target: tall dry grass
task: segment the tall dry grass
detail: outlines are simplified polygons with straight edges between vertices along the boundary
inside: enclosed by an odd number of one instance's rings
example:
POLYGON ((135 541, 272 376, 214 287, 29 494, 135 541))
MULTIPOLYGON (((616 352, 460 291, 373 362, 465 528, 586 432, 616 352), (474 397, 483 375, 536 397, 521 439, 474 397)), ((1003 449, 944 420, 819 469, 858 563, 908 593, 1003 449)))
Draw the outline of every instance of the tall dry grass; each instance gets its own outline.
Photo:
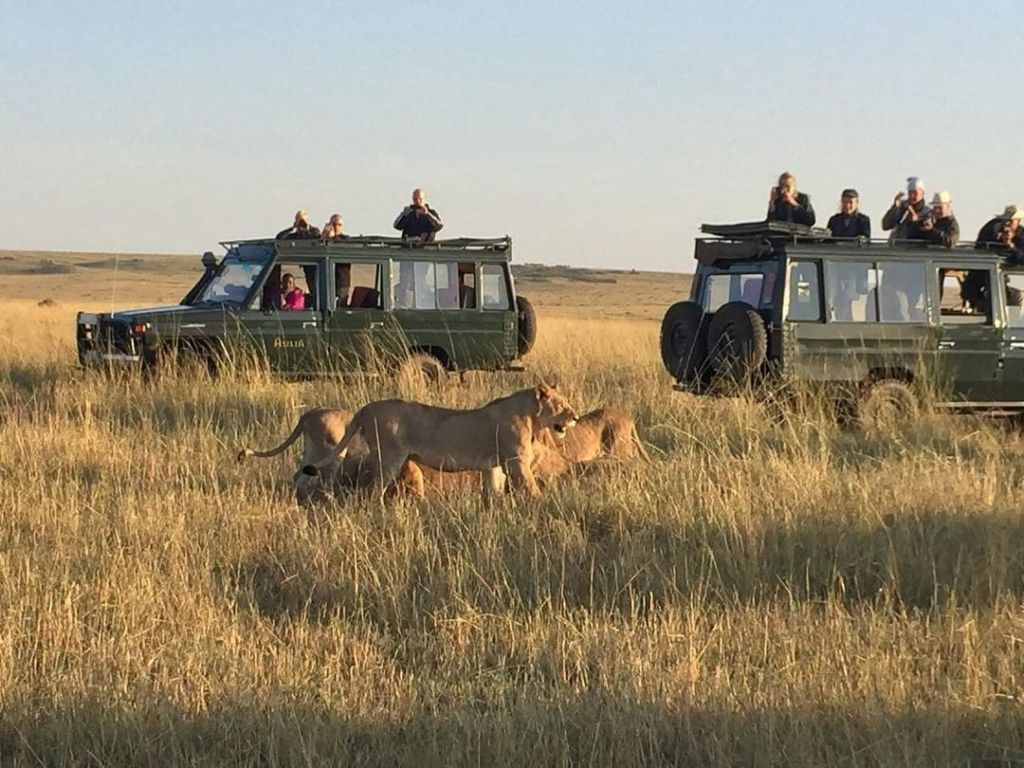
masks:
POLYGON ((430 398, 466 407, 551 376, 581 409, 615 402, 634 413, 653 462, 612 468, 560 483, 538 503, 484 509, 475 495, 454 494, 385 508, 353 500, 309 514, 292 506, 289 482, 296 456, 238 466, 232 458, 240 444, 270 445, 286 434, 303 408, 330 403, 355 408, 370 398, 396 393, 388 380, 287 383, 255 375, 114 380, 78 370, 73 365, 73 317, 62 310, 7 305, 0 318, 0 765, 931 765, 1023 759, 1024 631, 1024 447, 1013 431, 978 420, 930 417, 896 434, 841 431, 813 404, 783 413, 748 399, 697 399, 671 392, 657 360, 655 324, 543 319, 529 375, 477 375, 430 398))

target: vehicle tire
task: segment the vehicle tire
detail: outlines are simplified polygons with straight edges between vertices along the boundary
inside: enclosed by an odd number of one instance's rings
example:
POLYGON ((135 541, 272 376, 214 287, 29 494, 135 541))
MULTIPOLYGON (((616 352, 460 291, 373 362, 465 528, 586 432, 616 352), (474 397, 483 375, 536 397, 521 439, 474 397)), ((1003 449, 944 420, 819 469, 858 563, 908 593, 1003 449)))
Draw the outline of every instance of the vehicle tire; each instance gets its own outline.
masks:
POLYGON ((533 347, 536 339, 537 329, 537 321, 536 314, 531 302, 523 296, 516 296, 518 338, 517 343, 517 349, 519 356, 525 356, 533 347))
POLYGON ((764 321, 755 309, 748 303, 737 301, 725 304, 716 311, 708 329, 707 342, 707 356, 716 379, 731 383, 747 382, 767 361, 767 331, 764 321))
POLYGON ((661 325, 660 342, 662 360, 666 369, 677 381, 689 383, 701 376, 706 362, 708 322, 702 308, 694 302, 684 301, 672 305, 666 312, 661 325))
POLYGON ((856 405, 857 422, 864 428, 879 429, 890 428, 913 420, 918 415, 919 409, 918 399, 912 388, 904 381, 897 379, 880 379, 867 384, 862 391, 856 405))
POLYGON ((448 371, 444 364, 435 356, 427 352, 417 352, 411 354, 402 364, 400 374, 409 383, 415 382, 430 387, 437 387, 442 385, 447 381, 448 371))

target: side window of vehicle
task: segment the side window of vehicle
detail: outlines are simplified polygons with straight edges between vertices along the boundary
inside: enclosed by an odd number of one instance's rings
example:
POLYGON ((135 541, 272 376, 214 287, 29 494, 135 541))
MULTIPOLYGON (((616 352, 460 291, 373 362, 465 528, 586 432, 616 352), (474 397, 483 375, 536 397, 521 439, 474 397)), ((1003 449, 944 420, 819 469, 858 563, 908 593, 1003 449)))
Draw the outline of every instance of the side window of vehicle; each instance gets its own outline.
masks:
POLYGON ((339 309, 383 309, 381 287, 382 263, 334 262, 335 307, 339 309))
POLYGON ((940 320, 943 325, 956 325, 969 324, 988 325, 992 324, 991 277, 989 269, 960 269, 953 267, 939 267, 936 272, 939 289, 940 307, 940 320))
POLYGON ((318 308, 319 265, 288 262, 280 262, 272 268, 263 286, 260 299, 260 309, 284 311, 313 310, 318 308))
POLYGON ((728 302, 737 301, 743 301, 756 308, 763 306, 762 298, 765 284, 765 275, 759 272, 735 273, 708 274, 704 279, 704 289, 702 306, 705 312, 712 313, 728 302))
POLYGON ((434 264, 434 273, 436 277, 437 308, 445 310, 474 309, 476 305, 474 263, 470 262, 450 262, 434 264))
POLYGON ((508 286, 503 265, 499 264, 484 264, 481 269, 481 305, 484 310, 498 310, 505 311, 511 309, 508 286))
POLYGON ((792 261, 789 267, 789 290, 788 297, 787 318, 792 321, 803 322, 821 322, 822 318, 819 263, 812 261, 792 261))
POLYGON ((437 309, 436 274, 436 263, 421 261, 401 261, 396 263, 396 269, 393 274, 393 297, 395 309, 437 309))
POLYGON ((828 264, 827 277, 828 319, 833 322, 874 322, 878 321, 877 300, 877 273, 871 263, 853 262, 832 262, 828 264))
POLYGON ((879 318, 881 322, 927 323, 926 294, 926 269, 924 263, 898 262, 879 264, 876 269, 878 289, 879 318))
POLYGON ((1005 301, 1007 308, 1007 322, 1010 327, 1019 328, 1024 327, 1024 273, 1007 273, 1003 277, 1004 281, 1005 301))

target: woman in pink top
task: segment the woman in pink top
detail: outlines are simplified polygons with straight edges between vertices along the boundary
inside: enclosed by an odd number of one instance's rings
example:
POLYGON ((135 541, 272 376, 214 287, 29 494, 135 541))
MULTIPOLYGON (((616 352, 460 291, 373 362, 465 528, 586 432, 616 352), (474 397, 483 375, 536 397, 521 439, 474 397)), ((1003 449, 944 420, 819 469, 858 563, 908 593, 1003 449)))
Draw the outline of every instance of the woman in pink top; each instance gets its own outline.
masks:
POLYGON ((303 291, 296 287, 294 276, 290 273, 285 273, 282 278, 282 310, 287 311, 302 310, 305 306, 305 295, 303 291))

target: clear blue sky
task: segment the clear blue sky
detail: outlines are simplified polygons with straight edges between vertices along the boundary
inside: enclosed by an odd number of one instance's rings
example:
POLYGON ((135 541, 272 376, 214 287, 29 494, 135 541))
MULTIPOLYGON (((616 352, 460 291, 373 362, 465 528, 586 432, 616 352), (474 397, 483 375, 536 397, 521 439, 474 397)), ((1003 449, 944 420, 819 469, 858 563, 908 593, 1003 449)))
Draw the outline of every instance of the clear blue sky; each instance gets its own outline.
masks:
POLYGON ((949 188, 966 237, 1009 202, 1024 202, 1024 106, 1019 59, 1023 25, 1019 3, 808 3, 413 2, 365 3, 29 3, 0 0, 0 248, 201 253, 221 239, 270 234, 289 224, 295 208, 307 208, 318 226, 338 210, 351 233, 386 233, 413 186, 421 185, 446 221, 446 235, 513 235, 517 260, 590 266, 687 270, 699 222, 760 219, 776 174, 790 168, 824 220, 836 209, 840 189, 855 185, 875 226, 906 175, 921 175, 929 192, 949 188))

